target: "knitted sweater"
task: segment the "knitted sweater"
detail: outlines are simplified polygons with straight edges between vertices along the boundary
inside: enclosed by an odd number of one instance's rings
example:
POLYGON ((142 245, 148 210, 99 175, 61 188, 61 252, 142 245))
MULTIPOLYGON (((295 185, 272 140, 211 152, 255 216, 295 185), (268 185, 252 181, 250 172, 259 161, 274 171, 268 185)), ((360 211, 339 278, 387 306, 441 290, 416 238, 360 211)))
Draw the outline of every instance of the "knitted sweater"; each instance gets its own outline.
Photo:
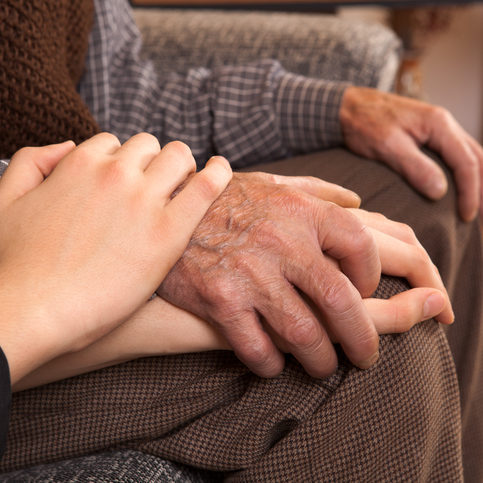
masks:
POLYGON ((0 158, 9 158, 19 148, 29 145, 44 145, 70 139, 80 142, 98 132, 97 124, 76 91, 76 86, 82 74, 93 16, 93 0, 3 0, 0 4, 0 105, 0 158))

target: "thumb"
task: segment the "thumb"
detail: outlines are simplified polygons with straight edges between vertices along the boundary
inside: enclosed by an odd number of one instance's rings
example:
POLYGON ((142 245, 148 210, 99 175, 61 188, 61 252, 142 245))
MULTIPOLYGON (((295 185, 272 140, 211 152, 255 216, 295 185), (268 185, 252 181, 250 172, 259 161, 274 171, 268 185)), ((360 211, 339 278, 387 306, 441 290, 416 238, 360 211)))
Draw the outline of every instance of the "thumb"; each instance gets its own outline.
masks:
POLYGON ((0 181, 0 205, 11 202, 20 198, 28 192, 32 190, 42 183, 46 177, 50 174, 60 161, 64 157, 76 147, 74 141, 67 141, 63 143, 50 145, 42 147, 28 147, 20 149, 13 157, 8 167, 0 181))
POLYGON ((361 199, 356 193, 341 186, 312 176, 287 176, 272 174, 258 173, 267 177, 267 180, 282 185, 287 185, 293 188, 300 189, 306 193, 326 201, 329 201, 346 208, 358 208, 361 203, 361 199))
POLYGON ((180 192, 163 209, 167 222, 164 226, 165 231, 168 235, 165 239, 169 239, 170 247, 169 255, 163 254, 165 264, 169 265, 167 273, 184 251, 189 242, 194 231, 215 200, 221 195, 231 180, 233 173, 227 160, 220 156, 214 156, 209 160, 204 169, 192 176, 180 192))

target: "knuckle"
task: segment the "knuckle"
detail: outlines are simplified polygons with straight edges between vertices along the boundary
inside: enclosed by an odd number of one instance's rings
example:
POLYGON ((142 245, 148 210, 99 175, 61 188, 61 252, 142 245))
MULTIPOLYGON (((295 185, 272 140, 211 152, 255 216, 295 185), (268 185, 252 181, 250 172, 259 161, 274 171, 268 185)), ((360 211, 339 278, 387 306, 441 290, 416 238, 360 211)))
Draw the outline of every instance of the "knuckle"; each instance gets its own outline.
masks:
POLYGON ((473 176, 477 177, 476 176, 479 172, 480 164, 478 159, 476 157, 472 156, 467 156, 464 163, 460 165, 459 169, 464 173, 473 176))
POLYGON ((261 173, 266 182, 279 185, 281 184, 281 182, 280 178, 276 175, 272 173, 261 173))
POLYGON ((412 266, 415 271, 422 270, 424 266, 429 264, 432 269, 432 263, 426 251, 423 247, 419 246, 412 246, 411 255, 412 262, 412 266))
POLYGON ((101 186, 105 187, 120 184, 126 182, 128 178, 126 168, 126 163, 124 163, 118 159, 114 159, 104 165, 99 174, 100 178, 101 186))
POLYGON ((163 150, 167 151, 172 152, 177 155, 190 160, 193 158, 192 152, 188 145, 181 141, 176 140, 169 143, 164 146, 163 150))
POLYGON ((399 230, 404 241, 408 243, 413 245, 417 245, 418 244, 418 240, 414 231, 409 225, 402 223, 397 223, 397 226, 399 230))
POLYGON ((326 308, 332 312, 344 313, 350 309, 348 299, 349 292, 348 281, 343 275, 331 280, 331 281, 322 288, 322 296, 326 308))
POLYGON ((291 322, 285 331, 284 338, 289 344, 296 347, 309 349, 320 345, 320 341, 319 332, 314 322, 305 318, 301 318, 291 322))
POLYGON ((204 287, 207 291, 205 294, 205 298, 211 300, 216 312, 226 318, 233 318, 233 314, 237 312, 236 308, 240 308, 242 305, 242 298, 239 291, 233 285, 230 281, 221 277, 210 282, 209 287, 204 287))
POLYGON ((256 224, 252 226, 251 233, 255 240, 259 243, 264 243, 265 241, 274 239, 276 236, 276 229, 274 224, 272 220, 268 218, 264 218, 259 220, 258 220, 256 224))
POLYGON ((368 358, 373 355, 377 351, 379 344, 379 338, 376 332, 369 327, 367 329, 360 332, 356 337, 356 343, 358 348, 361 353, 366 354, 368 358))
POLYGON ((272 353, 269 343, 261 338, 254 338, 249 343, 244 345, 243 352, 243 358, 251 365, 261 368, 269 366, 271 361, 272 353))
POLYGON ((353 244, 354 250, 358 253, 368 253, 372 252, 376 249, 376 245, 374 237, 371 232, 371 231, 367 225, 362 225, 357 227, 354 233, 354 237, 353 244))
POLYGON ((274 205, 282 207, 290 216, 295 215, 301 212, 306 212, 316 205, 313 203, 313 199, 303 192, 288 185, 283 184, 279 184, 270 196, 270 202, 274 205))
POLYGON ((119 141, 118 137, 111 133, 107 132, 102 132, 94 136, 97 140, 98 139, 115 144, 119 146, 121 145, 120 141, 119 141))
POLYGON ((149 133, 145 132, 142 132, 135 135, 134 138, 141 141, 146 144, 152 144, 155 148, 160 149, 160 145, 158 139, 153 135, 149 133))
POLYGON ((377 212, 371 212, 371 216, 372 216, 376 219, 384 223, 386 223, 390 221, 386 216, 381 213, 377 212))
POLYGON ((220 192, 220 187, 217 181, 202 171, 198 176, 196 186, 199 193, 203 199, 212 200, 218 196, 220 192))
POLYGON ((431 109, 431 113, 436 122, 446 125, 450 125, 453 121, 453 117, 451 113, 445 108, 441 106, 431 106, 430 109, 431 109))
POLYGON ((39 148, 33 147, 27 146, 29 147, 24 147, 20 149, 16 152, 12 158, 12 160, 16 160, 18 163, 18 160, 29 159, 33 157, 39 148))

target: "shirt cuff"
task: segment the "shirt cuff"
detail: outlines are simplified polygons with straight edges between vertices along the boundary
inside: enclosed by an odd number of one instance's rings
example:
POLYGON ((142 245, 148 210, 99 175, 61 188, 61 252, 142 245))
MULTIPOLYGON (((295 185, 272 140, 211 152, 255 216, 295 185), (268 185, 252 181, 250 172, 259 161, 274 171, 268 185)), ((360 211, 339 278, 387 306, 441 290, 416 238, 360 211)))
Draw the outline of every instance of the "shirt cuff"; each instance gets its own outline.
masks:
POLYGON ((288 149, 293 152, 310 152, 322 149, 343 145, 343 137, 339 117, 339 113, 343 95, 350 83, 335 82, 311 78, 282 71, 278 77, 278 85, 275 91, 275 108, 279 118, 281 134, 288 149))
POLYGON ((9 419, 9 414, 11 402, 11 385, 9 367, 8 362, 1 348, 0 349, 0 459, 5 450, 9 419))
POLYGON ((3 175, 4 171, 5 171, 9 164, 9 160, 0 159, 0 176, 3 175))

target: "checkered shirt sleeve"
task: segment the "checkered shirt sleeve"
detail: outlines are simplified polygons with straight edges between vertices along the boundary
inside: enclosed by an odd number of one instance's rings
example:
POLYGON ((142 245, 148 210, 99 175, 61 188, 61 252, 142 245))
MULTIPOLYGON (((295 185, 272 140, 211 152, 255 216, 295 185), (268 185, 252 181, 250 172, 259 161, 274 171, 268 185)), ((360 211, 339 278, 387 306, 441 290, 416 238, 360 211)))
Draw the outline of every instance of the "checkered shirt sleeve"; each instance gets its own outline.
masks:
POLYGON ((9 160, 6 160, 0 159, 0 176, 2 176, 7 167, 9 163, 9 160))
POLYGON ((95 0, 96 15, 87 56, 85 73, 79 87, 80 93, 103 130, 114 133, 123 141, 141 131, 151 132, 163 144, 175 139, 182 140, 190 146, 200 166, 213 154, 221 154, 228 158, 234 167, 242 167, 257 162, 286 157, 292 154, 312 151, 340 144, 342 139, 338 116, 341 99, 345 88, 343 84, 307 78, 286 72, 277 61, 265 60, 243 66, 228 66, 209 71, 205 68, 191 69, 185 77, 175 74, 159 78, 151 62, 141 57, 141 37, 133 19, 127 0, 95 0))

